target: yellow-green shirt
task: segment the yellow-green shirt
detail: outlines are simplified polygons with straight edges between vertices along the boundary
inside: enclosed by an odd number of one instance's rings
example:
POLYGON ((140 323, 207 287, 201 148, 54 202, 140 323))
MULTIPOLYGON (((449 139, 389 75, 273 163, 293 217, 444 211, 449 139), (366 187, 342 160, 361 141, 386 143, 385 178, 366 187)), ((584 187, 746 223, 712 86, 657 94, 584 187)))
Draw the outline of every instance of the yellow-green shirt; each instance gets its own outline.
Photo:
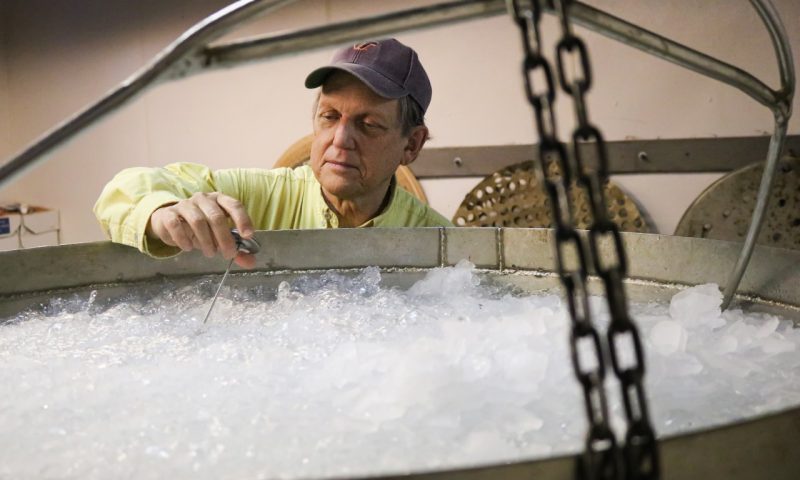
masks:
MULTIPOLYGON (((320 185, 310 167, 267 169, 225 169, 213 171, 204 166, 191 163, 174 163, 162 168, 130 168, 119 173, 105 187, 94 207, 95 214, 103 229, 112 241, 132 246, 151 256, 162 257, 177 254, 180 250, 147 237, 145 231, 151 214, 159 207, 185 199, 197 192, 219 192, 237 199, 243 204, 256 229, 265 230, 338 228, 338 218, 323 199, 320 185)), ((360 227, 429 227, 452 226, 451 222, 401 188, 396 188, 393 180, 390 204, 378 215, 360 227)))

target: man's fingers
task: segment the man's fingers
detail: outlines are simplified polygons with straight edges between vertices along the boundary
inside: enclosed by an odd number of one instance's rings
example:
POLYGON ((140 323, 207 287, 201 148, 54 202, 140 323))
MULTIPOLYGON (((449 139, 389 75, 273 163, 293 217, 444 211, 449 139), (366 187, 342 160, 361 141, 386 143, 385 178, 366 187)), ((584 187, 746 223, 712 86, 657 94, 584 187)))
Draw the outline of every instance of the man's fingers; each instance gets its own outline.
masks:
POLYGON ((194 235, 189 226, 181 217, 176 214, 178 221, 177 225, 170 232, 173 240, 178 247, 185 251, 190 251, 200 247, 195 245, 194 244, 194 235))
POLYGON ((247 254, 242 252, 239 252, 234 260, 236 264, 243 268, 251 269, 256 266, 256 260, 255 255, 251 254, 247 254))
POLYGON ((243 205, 233 197, 215 192, 211 193, 196 193, 191 197, 172 205, 163 207, 155 211, 151 216, 147 234, 156 237, 168 245, 176 246, 185 251, 200 249, 208 258, 219 252, 227 259, 236 258, 236 263, 245 268, 252 268, 255 264, 255 258, 251 255, 237 255, 236 243, 230 231, 229 217, 244 238, 250 238, 254 233, 252 222, 243 205))
POLYGON ((203 196, 196 198, 195 202, 199 209, 203 212, 215 243, 224 258, 229 259, 233 258, 236 253, 236 243, 230 231, 229 221, 226 211, 222 208, 218 202, 219 194, 212 194, 207 196, 203 196))
POLYGON ((193 249, 192 234, 188 226, 184 223, 177 210, 174 206, 168 206, 160 209, 153 213, 150 220, 150 226, 154 235, 167 245, 176 246, 185 251, 190 251, 193 249))
POLYGON ((235 226, 243 237, 249 238, 253 235, 255 230, 252 224, 252 222, 243 205, 237 199, 223 194, 219 194, 216 199, 218 204, 227 214, 233 221, 235 226))
POLYGON ((197 206, 195 202, 189 201, 186 201, 176 204, 179 216, 184 220, 194 237, 193 241, 195 247, 199 247, 206 257, 212 257, 217 251, 217 245, 205 214, 202 209, 197 206))

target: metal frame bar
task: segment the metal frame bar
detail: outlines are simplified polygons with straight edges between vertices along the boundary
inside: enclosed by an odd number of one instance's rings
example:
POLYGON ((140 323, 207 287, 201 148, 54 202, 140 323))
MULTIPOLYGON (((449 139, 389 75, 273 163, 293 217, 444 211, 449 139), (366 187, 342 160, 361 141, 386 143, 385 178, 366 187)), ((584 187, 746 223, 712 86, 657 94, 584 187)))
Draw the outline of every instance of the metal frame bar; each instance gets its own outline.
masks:
POLYGON ((767 158, 758 193, 755 207, 742 250, 724 292, 722 308, 727 309, 730 304, 747 267, 755 246, 757 238, 764 220, 765 213, 780 155, 785 143, 795 87, 795 72, 787 34, 773 5, 769 0, 750 0, 762 20, 770 35, 778 62, 781 85, 776 102, 768 106, 774 115, 775 127, 770 142, 767 158))
MULTIPOLYGON (((159 83, 210 70, 297 53, 339 43, 421 28, 504 14, 505 0, 461 0, 386 14, 219 45, 207 45, 237 24, 257 15, 277 9, 293 0, 244 0, 231 5, 202 21, 179 38, 148 65, 102 99, 53 129, 0 167, 0 187, 34 164, 42 157, 89 126, 159 83)), ((792 95, 774 91, 746 72, 661 36, 576 1, 571 15, 577 23, 612 38, 738 88, 761 103, 771 103, 779 99, 787 100, 792 95)), ((782 85, 792 85, 793 71, 787 47, 781 57, 782 85)), ((538 0, 551 11, 549 0, 538 0)))
MULTIPOLYGON (((256 272, 244 273, 236 266, 230 283, 242 286, 268 285, 274 289, 281 280, 290 280, 300 273, 321 273, 330 268, 346 272, 369 265, 383 267, 389 286, 407 284, 396 281, 401 278, 417 279, 413 273, 454 263, 468 257, 489 278, 495 278, 524 292, 557 287, 558 283, 551 246, 554 231, 543 229, 448 228, 444 229, 418 228, 414 229, 359 229, 256 232, 256 240, 267 247, 257 257, 256 272)), ((124 296, 132 284, 160 282, 166 277, 176 282, 193 282, 201 275, 222 273, 228 261, 218 256, 210 260, 197 251, 162 260, 148 258, 132 248, 107 241, 41 248, 34 251, 17 250, 0 253, 5 275, 0 276, 0 321, 56 295, 88 294, 90 290, 98 291, 97 303, 124 296)), ((795 447, 800 439, 800 407, 795 406, 779 412, 747 418, 716 427, 684 431, 659 439, 664 479, 696 480, 723 479, 728 480, 761 479, 767 471, 770 479, 796 480, 800 460, 795 447)), ((740 248, 735 243, 718 240, 643 234, 621 233, 631 264, 626 288, 631 301, 659 299, 667 300, 683 286, 722 281, 728 276, 725 264, 734 262, 740 248)), ((758 246, 739 293, 753 308, 786 316, 800 323, 800 251, 758 246)), ((376 474, 371 480, 528 480, 536 478, 574 480, 574 454, 535 460, 522 459, 495 464, 427 472, 411 471, 391 476, 376 474)))
POLYGON ((504 0, 459 0, 336 23, 218 45, 208 47, 205 51, 205 68, 212 69, 232 67, 258 60, 307 51, 323 47, 379 37, 415 29, 429 28, 446 24, 505 14, 506 12, 504 0))
MULTIPOLYGON (((612 141, 606 142, 608 153, 608 166, 610 174, 729 172, 764 160, 764 153, 768 148, 770 138, 766 136, 746 137, 700 138, 612 141)), ((409 166, 418 179, 474 177, 485 177, 504 167, 527 161, 538 161, 539 153, 534 144, 516 144, 455 147, 426 147, 420 154, 420 159, 409 166)), ((783 155, 798 157, 800 153, 800 135, 789 135, 786 139, 783 155)), ((588 148, 581 154, 590 165, 595 163, 596 149, 588 148)))
MULTIPOLYGON (((776 104, 791 96, 786 90, 789 79, 794 77, 792 67, 783 67, 784 64, 792 65, 791 53, 788 49, 788 40, 776 14, 770 16, 769 27, 773 44, 780 42, 774 34, 783 32, 782 40, 786 42, 786 48, 780 48, 779 61, 781 66, 781 89, 776 91, 772 89, 752 75, 743 70, 645 29, 579 2, 575 2, 571 8, 570 15, 577 23, 598 33, 703 75, 720 81, 740 90, 760 103, 773 109, 776 104)), ((762 3, 762 0, 751 0, 751 4, 762 3)), ((546 7, 552 13, 556 13, 552 7, 546 7)), ((547 5, 549 0, 541 0, 547 5)))
MULTIPOLYGON (((254 16, 280 8, 294 0, 242 0, 221 10, 193 27, 155 58, 153 62, 99 101, 49 132, 0 167, 0 187, 32 166, 55 148, 151 87, 161 82, 216 68, 232 66, 257 59, 265 59, 349 41, 505 13, 505 2, 501 0, 464 0, 445 3, 250 40, 215 46, 208 44, 233 27, 254 16)), ((728 306, 749 261, 762 220, 777 161, 785 140, 794 92, 795 74, 787 35, 774 7, 769 0, 750 0, 769 32, 778 61, 781 89, 773 90, 753 76, 733 66, 642 28, 579 2, 571 3, 571 15, 577 23, 604 35, 737 88, 769 108, 775 116, 775 130, 771 139, 767 160, 752 221, 740 257, 725 291, 724 309, 728 306)), ((551 0, 532 0, 540 2, 546 11, 555 12, 551 0)))
POLYGON ((0 167, 0 188, 43 159, 45 155, 157 84, 221 67, 230 67, 245 61, 271 58, 305 51, 347 41, 417 28, 429 27, 505 13, 503 0, 460 0, 352 21, 300 30, 290 33, 270 36, 267 47, 259 46, 262 42, 245 41, 232 44, 235 48, 224 45, 213 47, 208 45, 237 25, 258 15, 267 14, 295 0, 241 0, 212 15, 191 28, 163 51, 147 66, 132 76, 100 100, 49 131, 0 167), (237 58, 236 62, 222 61, 217 57, 223 53, 237 58), (237 48, 244 48, 248 53, 246 57, 238 58, 237 48))
POLYGON ((147 65, 127 79, 101 99, 53 128, 12 158, 0 166, 0 188, 46 158, 45 156, 97 122, 154 86, 166 80, 180 78, 183 72, 197 65, 202 58, 202 51, 208 43, 227 33, 230 29, 255 16, 270 13, 296 0, 241 0, 218 11, 192 27, 161 52, 147 65))

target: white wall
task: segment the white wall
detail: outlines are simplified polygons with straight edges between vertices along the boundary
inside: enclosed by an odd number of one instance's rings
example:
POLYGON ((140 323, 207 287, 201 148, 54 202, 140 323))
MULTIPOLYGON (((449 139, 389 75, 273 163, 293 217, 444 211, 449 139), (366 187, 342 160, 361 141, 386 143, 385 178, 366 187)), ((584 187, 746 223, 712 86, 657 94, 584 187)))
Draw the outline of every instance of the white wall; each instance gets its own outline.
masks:
MULTIPOLYGON (((0 202, 13 200, 60 208, 64 225, 63 241, 72 242, 102 239, 90 209, 105 182, 122 167, 137 165, 160 165, 174 161, 198 161, 214 167, 241 166, 270 166, 286 147, 310 131, 310 106, 314 94, 301 85, 308 71, 326 62, 334 49, 325 50, 202 75, 157 87, 52 155, 48 162, 0 192, 0 202)), ((191 25, 228 2, 216 0, 50 2, 46 0, 3 0, 7 19, 5 64, 8 75, 4 90, 9 102, 7 151, 18 151, 58 122, 95 100, 126 78, 191 25)), ((760 135, 771 129, 771 114, 742 93, 579 28, 578 32, 589 42, 596 83, 589 96, 590 115, 610 140, 760 135)), ((435 138, 429 146, 448 146, 534 143, 533 116, 522 95, 519 35, 507 17, 504 16, 397 36, 417 49, 432 79, 435 94, 427 117, 435 138)), ((777 71, 768 36, 746 0, 680 1, 594 0, 588 3, 733 63, 776 85, 777 71)), ((616 178, 647 207, 662 232, 670 233, 688 204, 718 175, 665 175, 616 178)), ((433 1, 303 0, 239 31, 247 35, 345 19, 433 1)), ((449 217, 477 179, 422 181, 433 206, 449 217)), ((800 1, 782 0, 775 2, 792 39, 797 64, 800 47, 800 1)), ((572 125, 571 107, 562 95, 558 109, 563 139, 572 125)), ((546 38, 557 39, 557 21, 546 16, 546 38)), ((799 133, 798 122, 791 122, 790 133, 799 133)))
POLYGON ((6 52, 7 52, 6 39, 7 26, 6 22, 8 17, 6 13, 7 7, 6 3, 0 1, 0 159, 5 159, 11 155, 10 114, 9 84, 8 79, 6 52))

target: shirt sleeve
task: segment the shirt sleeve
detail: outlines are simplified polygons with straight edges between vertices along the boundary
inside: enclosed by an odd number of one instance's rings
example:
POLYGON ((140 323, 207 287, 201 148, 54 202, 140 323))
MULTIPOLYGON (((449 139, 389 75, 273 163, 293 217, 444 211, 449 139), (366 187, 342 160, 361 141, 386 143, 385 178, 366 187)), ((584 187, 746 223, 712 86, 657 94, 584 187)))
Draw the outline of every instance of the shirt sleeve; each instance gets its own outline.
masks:
POLYGON ((114 242, 132 246, 151 256, 158 257, 165 257, 177 254, 180 250, 157 240, 147 238, 145 231, 151 215, 155 210, 163 206, 179 202, 197 192, 209 193, 217 190, 212 173, 206 166, 190 163, 175 163, 162 168, 132 168, 121 171, 106 185, 94 207, 94 212, 104 232, 114 242))

